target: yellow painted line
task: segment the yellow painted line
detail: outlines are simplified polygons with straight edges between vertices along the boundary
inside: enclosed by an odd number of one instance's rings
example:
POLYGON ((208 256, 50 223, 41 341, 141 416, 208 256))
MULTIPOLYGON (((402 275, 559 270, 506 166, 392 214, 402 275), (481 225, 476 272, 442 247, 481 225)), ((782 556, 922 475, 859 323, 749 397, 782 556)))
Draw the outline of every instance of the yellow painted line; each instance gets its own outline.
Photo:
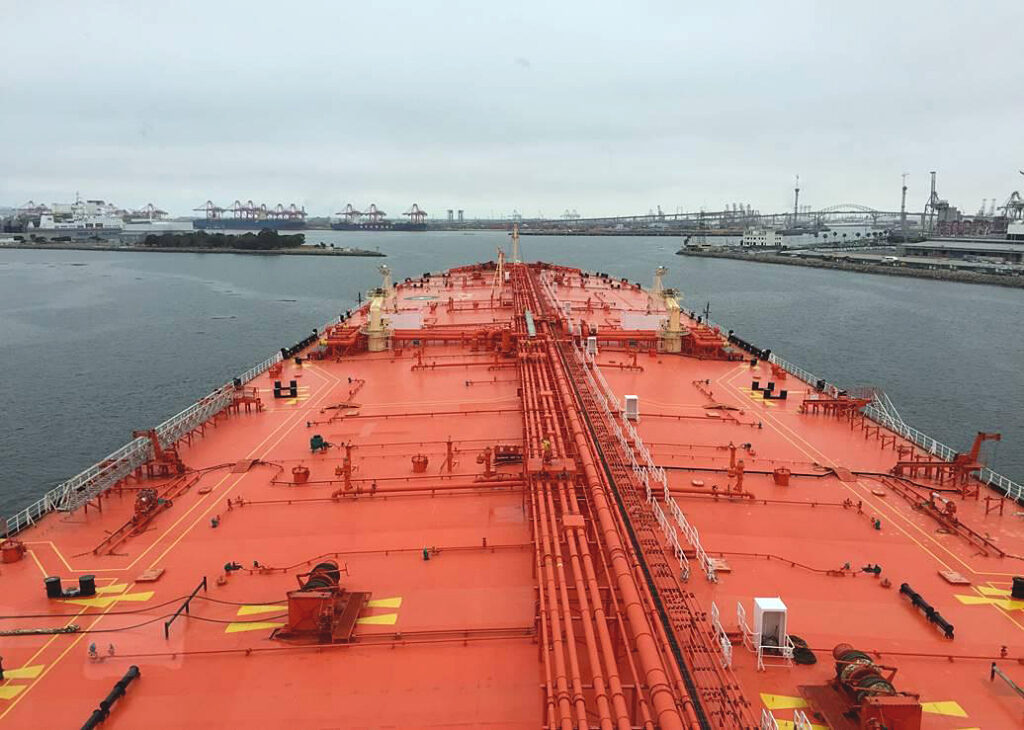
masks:
POLYGON ((398 613, 388 613, 386 614, 381 614, 357 618, 356 624, 373 625, 393 625, 397 623, 398 617, 398 613))
POLYGON ((1012 595, 1010 589, 1003 589, 985 586, 978 586, 976 589, 986 596, 999 596, 1004 597, 1012 595))
MULTIPOLYGON (((125 568, 105 569, 106 570, 121 570, 130 569, 155 547, 195 510, 210 501, 199 516, 171 542, 149 567, 153 567, 163 559, 219 502, 220 494, 217 494, 217 502, 206 498, 199 500, 183 514, 158 538, 125 568)), ((300 418, 289 416, 264 439, 249 452, 250 457, 254 454, 283 429, 285 429, 269 448, 273 447, 292 431, 300 418)), ((40 677, 40 682, 87 634, 79 633, 58 656, 54 662, 47 666, 40 677)), ((63 635, 54 635, 28 660, 32 661, 63 635)), ((19 695, 0 715, 0 721, 8 714, 25 695, 19 695)), ((224 491, 229 494, 247 475, 238 475, 238 479, 224 491)), ((69 565, 52 541, 50 544, 63 562, 70 569, 69 565)), ((230 478, 231 474, 227 474, 213 486, 218 487, 230 478)), ((100 615, 87 628, 92 629, 103 619, 100 615)), ((323 400, 329 392, 328 388, 317 400, 323 400)), ((38 685, 38 681, 28 686, 29 691, 38 685)), ((106 609, 104 613, 114 605, 113 601, 106 609)), ((76 570, 75 572, 100 572, 92 571, 76 570)), ((76 619, 72 618, 67 625, 69 625, 76 619)), ((132 583, 129 588, 136 584, 132 583)))
POLYGON ((966 711, 955 701, 943 701, 935 702, 921 703, 923 711, 929 713, 962 718, 967 717, 966 711))
POLYGON ((741 389, 748 397, 755 401, 763 403, 765 406, 774 408, 777 405, 769 400, 764 399, 760 392, 747 389, 741 389))
POLYGON ((374 599, 367 602, 367 607, 372 608, 399 608, 402 604, 402 597, 392 597, 388 598, 374 599))
MULTIPOLYGON (((146 555, 155 548, 198 508, 206 504, 206 508, 194 522, 183 530, 149 567, 150 569, 156 566, 185 535, 217 505, 221 504, 220 498, 227 495, 247 476, 246 474, 234 475, 228 473, 212 486, 210 493, 197 501, 127 566, 123 570, 131 569, 146 555), (233 476, 238 477, 233 484, 222 490, 223 494, 214 491, 233 476)), ((253 458, 269 441, 280 433, 278 437, 267 449, 273 448, 288 434, 292 431, 301 419, 301 413, 294 416, 287 416, 259 443, 248 452, 247 458, 253 458)), ((319 396, 319 400, 324 400, 331 390, 325 389, 324 393, 319 396)), ((323 381, 322 375, 316 375, 323 381)))
POLYGON ((30 555, 44 577, 46 577, 49 575, 38 558, 35 554, 35 550, 29 548, 27 551, 29 555, 30 555))
MULTIPOLYGON (((786 424, 772 416, 765 414, 765 418, 774 428, 777 433, 809 458, 816 458, 809 452, 814 451, 820 458, 815 459, 831 467, 839 466, 836 461, 802 437, 786 424), (806 448, 799 445, 797 441, 803 444, 806 448)), ((865 504, 880 512, 890 510, 910 526, 924 534, 922 530, 901 513, 893 505, 885 505, 885 509, 881 509, 874 501, 865 497, 845 483, 841 483, 843 487, 852 493, 862 497, 865 504)), ((946 569, 951 569, 951 567, 914 537, 895 521, 889 521, 893 526, 946 569)), ((978 572, 946 548, 933 539, 936 544, 943 550, 973 572, 978 572)), ((870 491, 868 487, 858 480, 856 484, 866 491, 870 491)), ((732 384, 731 379, 728 384, 734 391, 739 392, 740 388, 732 384)))
MULTIPOLYGON (((961 563, 965 568, 977 575, 1013 576, 1013 574, 977 570, 940 542, 901 512, 895 506, 882 503, 886 509, 890 510, 909 526, 918 532, 926 539, 935 545, 953 559, 961 563)), ((830 462, 834 466, 838 464, 824 452, 802 437, 788 425, 769 416, 765 417, 774 423, 777 431, 787 440, 810 457, 815 458, 781 432, 785 430, 811 450, 815 452, 826 462, 830 462)), ((912 537, 904 529, 896 527, 926 552, 948 569, 950 567, 937 556, 912 537)), ((739 392, 742 388, 733 384, 734 377, 729 379, 728 385, 739 392)), ((879 506, 866 498, 864 502, 879 511, 879 506)), ((859 480, 857 484, 865 490, 870 489, 859 480)), ((844 484, 852 492, 849 486, 844 484)))
POLYGON ((68 599, 63 602, 93 608, 107 608, 117 602, 123 601, 130 602, 144 602, 150 600, 153 596, 155 591, 146 591, 138 593, 117 595, 83 599, 68 599))
MULTIPOLYGON (((846 490, 860 497, 867 506, 877 511, 886 513, 899 519, 890 519, 889 524, 895 528, 943 567, 951 571, 951 566, 917 539, 899 523, 902 522, 919 533, 945 553, 976 575, 1008 575, 1006 574, 979 571, 928 534, 894 505, 877 502, 845 483, 840 483, 846 490)), ((815 458, 811 452, 818 454, 820 458, 816 460, 827 465, 837 466, 836 462, 822 450, 816 447, 780 420, 766 413, 764 419, 780 436, 810 458, 815 458), (804 444, 805 448, 796 442, 804 444)), ((731 388, 735 400, 744 390, 733 383, 738 374, 724 379, 727 393, 731 388)), ((1019 623, 1005 610, 999 605, 993 604, 997 611, 1009 620, 1020 630, 1024 631, 1024 624, 1019 623)), ((870 488, 859 480, 855 484, 866 492, 870 492, 870 488)))
POLYGON ((44 664, 27 666, 15 669, 4 669, 4 679, 35 679, 41 674, 45 666, 44 664))
POLYGON ((278 628, 284 626, 285 622, 235 622, 227 625, 225 629, 225 633, 234 633, 278 628))
MULTIPOLYGON (((239 474, 235 482, 220 493, 217 501, 210 502, 194 521, 179 534, 150 565, 149 568, 153 568, 202 520, 217 506, 221 504, 220 500, 228 496, 249 474, 239 474)), ((301 412, 285 417, 281 425, 276 428, 261 442, 251 449, 246 458, 252 458, 260 450, 269 451, 284 439, 302 419, 302 415, 301 412), (263 446, 282 429, 286 429, 268 446, 263 446)), ((323 401, 330 392, 330 389, 324 389, 323 393, 318 396, 317 402, 323 401)), ((231 474, 223 478, 221 482, 225 481, 231 474)), ((179 521, 189 514, 191 509, 179 521)))
POLYGON ((9 700, 19 695, 22 691, 26 689, 26 686, 22 685, 8 685, 4 686, 0 686, 0 699, 5 700, 9 700))
POLYGON ((1024 600, 1009 599, 983 596, 978 596, 955 594, 955 596, 963 605, 994 605, 1002 608, 1008 611, 1024 609, 1024 600))
MULTIPOLYGON (((25 693, 16 692, 17 697, 0 715, 0 721, 33 689, 40 684, 42 680, 54 667, 58 665, 71 650, 87 635, 88 631, 96 627, 109 610, 109 606, 104 614, 96 618, 86 627, 85 631, 77 633, 55 660, 45 667, 38 680, 25 687, 25 693)), ((34 654, 33 659, 49 646, 49 644, 64 635, 56 635, 34 654)), ((132 583, 130 587, 136 585, 132 583)), ((5 689, 0 686, 0 690, 5 689)))
POLYGON ((244 605, 239 608, 236 615, 241 616, 253 615, 270 612, 279 612, 287 610, 287 606, 283 605, 272 605, 267 604, 263 605, 244 605))
MULTIPOLYGON (((75 570, 75 572, 98 572, 130 569, 154 548, 182 522, 198 508, 206 504, 206 509, 168 545, 149 567, 154 567, 218 504, 221 494, 217 492, 215 499, 209 496, 196 502, 169 527, 148 547, 125 568, 118 568, 91 570, 75 570)), ((290 433, 301 419, 301 413, 294 416, 289 416, 248 453, 250 458, 284 428, 284 432, 267 448, 273 448, 290 433)), ((55 661, 46 667, 38 681, 28 686, 28 691, 33 688, 86 636, 84 632, 78 634, 58 656, 55 661)), ((63 635, 53 635, 28 661, 32 661, 55 641, 59 640, 63 635)), ((0 721, 22 700, 27 693, 18 696, 0 715, 0 721)), ((225 495, 230 493, 247 475, 242 474, 224 491, 225 495)), ((50 544, 67 567, 71 569, 55 544, 50 544)), ((218 487, 230 478, 232 474, 227 474, 213 486, 218 487)), ((99 616, 86 629, 92 629, 102 620, 103 616, 99 616)), ((330 390, 326 389, 317 399, 318 402, 326 398, 330 390)), ((115 604, 113 602, 105 608, 104 614, 115 604)), ((341 381, 332 376, 336 383, 341 381)), ((71 624, 75 619, 71 619, 67 625, 71 624)), ((128 588, 135 586, 134 581, 128 588)))

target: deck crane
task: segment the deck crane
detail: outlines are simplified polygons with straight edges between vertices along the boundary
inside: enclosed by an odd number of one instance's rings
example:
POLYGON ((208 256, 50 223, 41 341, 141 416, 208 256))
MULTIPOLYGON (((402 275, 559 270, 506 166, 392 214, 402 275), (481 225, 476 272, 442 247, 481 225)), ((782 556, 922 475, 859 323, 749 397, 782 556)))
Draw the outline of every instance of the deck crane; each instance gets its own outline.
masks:
POLYGON ((966 485, 972 473, 985 467, 979 460, 981 444, 986 441, 1001 441, 1001 433, 979 431, 976 435, 970 450, 965 453, 961 452, 954 455, 951 461, 946 461, 938 459, 923 459, 900 461, 893 467, 892 473, 897 476, 908 476, 914 479, 920 472, 927 478, 936 478, 941 484, 947 480, 958 485, 966 485))

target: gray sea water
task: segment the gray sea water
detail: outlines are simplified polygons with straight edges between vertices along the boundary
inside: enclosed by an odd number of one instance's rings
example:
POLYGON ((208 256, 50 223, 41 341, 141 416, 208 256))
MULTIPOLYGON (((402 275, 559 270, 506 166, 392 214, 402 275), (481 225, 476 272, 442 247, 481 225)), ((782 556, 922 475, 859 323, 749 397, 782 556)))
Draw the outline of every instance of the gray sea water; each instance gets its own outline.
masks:
MULTIPOLYGON (((7 515, 40 496, 47 488, 93 463, 128 441, 132 430, 151 427, 355 303, 357 292, 378 285, 377 266, 386 261, 397 279, 495 257, 496 246, 508 244, 505 233, 308 232, 307 240, 380 249, 388 258, 217 255, 166 253, 0 250, 0 515, 7 515)), ((665 238, 585 237, 523 237, 523 257, 569 264, 649 283, 658 264, 670 267, 665 283, 683 290, 687 309, 701 309, 709 301, 712 319, 812 372, 844 386, 873 385, 885 389, 908 422, 958 449, 966 448, 977 430, 1002 431, 1003 442, 985 447, 992 466, 1018 481, 1024 481, 1024 336, 1024 291, 1013 289, 673 255, 681 241, 665 238)))

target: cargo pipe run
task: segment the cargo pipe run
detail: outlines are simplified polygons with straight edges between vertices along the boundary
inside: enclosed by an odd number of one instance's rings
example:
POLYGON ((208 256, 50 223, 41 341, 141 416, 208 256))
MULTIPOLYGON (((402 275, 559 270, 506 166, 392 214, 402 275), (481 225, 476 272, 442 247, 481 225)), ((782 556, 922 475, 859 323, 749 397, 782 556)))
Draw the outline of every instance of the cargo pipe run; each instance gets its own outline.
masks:
MULTIPOLYGON (((702 726, 693 710, 692 701, 684 704, 689 722, 683 720, 647 616, 625 547, 620 536, 616 517, 592 455, 583 425, 575 407, 567 407, 563 411, 566 426, 592 498, 600 537, 608 553, 615 582, 622 600, 628 624, 657 718, 657 727, 667 730, 679 730, 702 726)), ((517 296, 517 311, 525 310, 521 296, 527 293, 533 294, 532 284, 524 267, 515 266, 512 274, 517 296)), ((563 367, 551 367, 555 388, 561 402, 568 405, 575 402, 563 367)), ((548 337, 537 343, 540 357, 550 365, 559 362, 548 337)))
MULTIPOLYGON (((644 610, 651 616, 651 625, 655 631, 654 642, 663 667, 667 667, 671 672, 684 713, 693 725, 708 730, 711 726, 710 721, 698 698, 698 690, 691 675, 686 668, 667 616, 662 609, 647 569, 644 565, 642 550, 632 537, 632 544, 635 554, 627 553, 634 564, 634 585, 638 586, 645 603, 644 610)), ((554 369, 554 363, 560 363, 559 374, 565 376, 562 380, 563 392, 570 376, 568 366, 558 347, 554 347, 548 337, 549 349, 548 366, 554 369)), ((588 430, 592 437, 585 439, 588 449, 586 453, 593 468, 598 470, 598 462, 604 465, 604 458, 592 430, 588 430)), ((632 536, 632 528, 626 515, 618 504, 618 495, 613 492, 612 497, 621 510, 612 510, 619 529, 620 540, 626 539, 626 535, 632 536)), ((563 405, 558 412, 574 414, 576 422, 583 427, 576 399, 572 398, 570 405, 563 405)), ((728 678, 721 676, 717 663, 713 662, 711 666, 706 668, 712 670, 722 683, 722 687, 728 686, 728 678)), ((537 310, 549 315, 555 309, 543 301, 537 310)), ((605 571, 611 572, 605 559, 605 571)), ((606 558, 607 547, 600 557, 606 558)), ((603 491, 603 496, 606 500, 609 492, 603 491)), ((613 478, 607 474, 608 481, 613 478)))
MULTIPOLYGON (((562 522, 579 604, 599 711, 605 713, 607 706, 607 691, 611 690, 611 702, 617 727, 621 730, 632 727, 626 698, 618 672, 616 656, 607 625, 607 620, 590 554, 582 516, 577 507, 571 511, 566 494, 574 496, 569 483, 563 479, 546 485, 548 511, 554 521, 555 510, 553 496, 557 487, 560 498, 562 522), (578 526, 566 530, 565 515, 574 516, 578 526), (591 622, 597 625, 596 636, 591 622), (604 672, 601 671, 601 659, 604 663, 604 672), (592 614, 590 606, 591 602, 595 608, 592 614), (587 584, 584 590, 584 574, 587 584), (584 556, 581 567, 580 555, 584 556)), ((539 395, 541 410, 550 417, 549 430, 553 442, 554 458, 569 456, 570 451, 562 435, 567 433, 563 417, 564 405, 556 396, 553 383, 554 377, 550 360, 545 357, 538 359, 533 373, 536 377, 536 389, 527 389, 526 393, 535 398, 539 395)), ((644 728, 655 728, 646 698, 638 693, 639 706, 644 728)), ((560 564, 563 559, 560 546, 556 542, 556 557, 560 564)), ((634 676, 635 685, 640 686, 639 678, 634 676)))
MULTIPOLYGON (((579 603, 584 640, 601 728, 605 730, 629 730, 632 726, 621 684, 618 679, 610 637, 605 634, 599 650, 593 624, 594 618, 588 602, 576 545, 579 536, 577 530, 567 530, 563 521, 560 532, 553 496, 556 489, 564 493, 567 487, 564 480, 555 485, 552 481, 535 479, 531 496, 535 523, 540 525, 538 547, 538 566, 550 573, 552 557, 555 565, 561 614, 569 619, 566 623, 570 652, 570 664, 575 682, 580 673, 573 635, 572 611, 561 543, 555 536, 564 533, 570 550, 574 589, 579 603), (602 655, 612 678, 607 684, 602 669, 602 655), (609 706, 608 683, 612 690, 612 706, 609 706), (542 542, 543 557, 539 551, 542 542)), ((559 458, 566 455, 561 424, 556 422, 557 409, 551 398, 549 377, 536 358, 519 358, 528 453, 541 458, 543 453, 541 442, 544 437, 551 438, 551 456, 559 458)), ((554 603, 554 588, 548 579, 548 601, 554 603)), ((563 499, 563 517, 566 512, 563 499)))
MULTIPOLYGON (((543 498, 537 499, 538 511, 550 522, 550 534, 564 536, 571 552, 574 583, 600 725, 605 730, 633 728, 621 683, 618 678, 615 655, 606 625, 592 614, 584 586, 575 542, 579 540, 586 547, 586 539, 575 529, 568 529, 563 519, 560 532, 552 497, 555 489, 554 482, 546 480, 534 480, 535 489, 543 488, 543 498), (598 620, 597 633, 602 642, 598 648, 593 625, 598 620), (607 668, 608 682, 602 669, 602 659, 607 668), (612 694, 610 708, 607 690, 610 686, 612 694)), ((521 352, 518 361, 522 388, 525 437, 528 455, 544 459, 543 439, 550 438, 551 442, 549 457, 560 459, 568 454, 563 437, 564 427, 557 415, 560 411, 551 398, 550 372, 543 365, 549 365, 535 353, 521 352)), ((571 616, 568 585, 560 541, 553 540, 562 607, 565 615, 571 616)), ((592 576, 592 600, 600 608, 601 598, 597 588, 596 576, 592 576)), ((653 728, 645 702, 641 697, 646 728, 653 728)), ((520 308, 526 306, 522 289, 518 289, 516 299, 520 308)), ((568 488, 563 478, 558 487, 563 492, 568 488)), ((545 554, 550 555, 550 548, 545 544, 545 554)), ((563 518, 566 513, 563 497, 563 518)))
MULTIPOLYGON (((553 544, 557 547, 559 540, 551 538, 551 533, 558 534, 547 504, 540 479, 530 478, 530 493, 538 581, 539 609, 547 685, 549 726, 554 725, 556 711, 554 704, 557 696, 557 712, 559 725, 565 730, 589 726, 572 614, 565 582, 564 568, 560 559, 555 563, 553 544), (554 688, 551 682, 551 659, 554 663, 554 688), (570 682, 572 689, 571 699, 569 692, 570 682)), ((536 457, 542 453, 542 434, 548 434, 537 401, 536 361, 529 352, 520 350, 517 361, 522 387, 526 455, 536 457)), ((598 699, 601 727, 605 730, 612 730, 606 703, 598 699)))
MULTIPOLYGON (((580 463, 583 469, 603 541, 607 548, 614 577, 625 606, 625 612, 658 719, 658 728, 703 727, 694 711, 692 697, 684 705, 690 724, 685 725, 677 707, 672 689, 640 595, 640 591, 618 529, 616 514, 612 508, 609 496, 590 451, 585 429, 575 408, 567 408, 565 412, 580 463)), ((563 369, 555 369, 557 391, 564 403, 572 403, 572 391, 563 369)), ((549 356, 554 355, 549 344, 549 356)))

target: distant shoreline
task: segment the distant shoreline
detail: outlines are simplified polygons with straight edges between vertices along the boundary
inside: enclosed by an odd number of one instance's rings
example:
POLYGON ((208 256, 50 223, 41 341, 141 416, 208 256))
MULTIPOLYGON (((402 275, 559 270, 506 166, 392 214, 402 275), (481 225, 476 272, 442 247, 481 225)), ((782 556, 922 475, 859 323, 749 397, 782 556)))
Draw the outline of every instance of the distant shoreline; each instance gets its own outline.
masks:
POLYGON ((846 262, 831 260, 799 258, 765 253, 748 254, 723 251, 691 251, 682 249, 677 251, 677 255, 726 259, 751 262, 829 269, 860 273, 877 274, 962 283, 994 285, 1012 288, 1024 288, 1024 276, 1004 276, 959 270, 939 270, 910 268, 897 266, 846 262))
POLYGON ((272 256, 277 255, 369 257, 386 257, 383 252, 352 248, 348 249, 324 248, 313 246, 264 250, 252 250, 232 248, 200 248, 139 246, 95 245, 61 242, 63 243, 24 243, 0 244, 0 249, 96 251, 183 253, 252 255, 272 256))

